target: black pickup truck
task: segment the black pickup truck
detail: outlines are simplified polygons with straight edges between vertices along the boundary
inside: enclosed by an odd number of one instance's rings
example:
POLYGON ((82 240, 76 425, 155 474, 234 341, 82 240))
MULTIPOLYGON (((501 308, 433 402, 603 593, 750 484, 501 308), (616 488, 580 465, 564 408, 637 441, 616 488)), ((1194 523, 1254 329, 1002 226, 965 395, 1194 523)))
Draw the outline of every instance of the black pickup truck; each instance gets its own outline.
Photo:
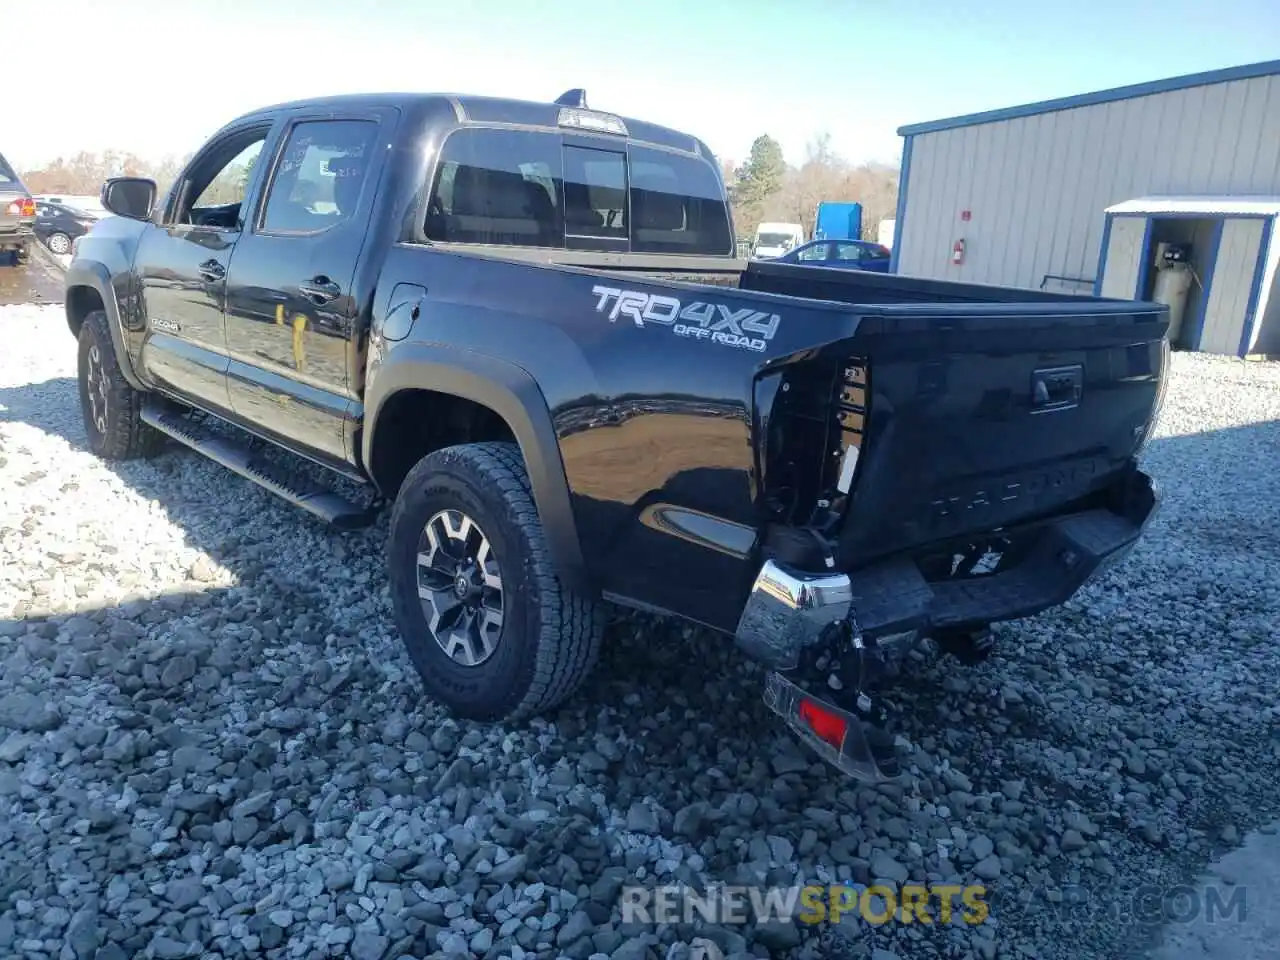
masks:
POLYGON ((166 437, 187 445, 343 529, 364 525, 391 503, 388 568, 395 619, 428 694, 462 717, 502 721, 549 710, 582 684, 598 654, 605 602, 674 614, 725 632, 767 666, 764 699, 826 759, 860 778, 894 775, 894 751, 869 690, 885 657, 905 638, 932 636, 959 652, 980 653, 992 622, 1027 616, 1060 603, 1137 541, 1158 500, 1135 459, 1153 431, 1167 371, 1167 310, 1162 306, 736 259, 732 218, 715 158, 694 136, 588 108, 580 90, 548 103, 454 95, 363 95, 281 104, 237 118, 203 145, 163 200, 151 181, 121 177, 104 184, 102 202, 114 214, 83 238, 67 273, 66 316, 78 343, 82 407, 91 450, 107 459, 147 455, 166 437), (369 486, 368 504, 301 481, 300 457, 369 486))

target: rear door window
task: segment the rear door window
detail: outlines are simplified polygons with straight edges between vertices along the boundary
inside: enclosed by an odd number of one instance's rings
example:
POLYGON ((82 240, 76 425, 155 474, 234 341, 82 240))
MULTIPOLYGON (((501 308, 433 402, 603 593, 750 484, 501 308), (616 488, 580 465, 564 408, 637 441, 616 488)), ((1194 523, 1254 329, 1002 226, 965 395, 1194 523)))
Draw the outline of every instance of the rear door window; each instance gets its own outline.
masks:
POLYGON ((566 142, 554 133, 485 128, 465 128, 450 134, 442 148, 423 226, 427 239, 440 242, 491 244, 664 253, 732 255, 734 251, 722 189, 712 164, 701 158, 635 145, 619 149, 603 139, 598 147, 566 142))

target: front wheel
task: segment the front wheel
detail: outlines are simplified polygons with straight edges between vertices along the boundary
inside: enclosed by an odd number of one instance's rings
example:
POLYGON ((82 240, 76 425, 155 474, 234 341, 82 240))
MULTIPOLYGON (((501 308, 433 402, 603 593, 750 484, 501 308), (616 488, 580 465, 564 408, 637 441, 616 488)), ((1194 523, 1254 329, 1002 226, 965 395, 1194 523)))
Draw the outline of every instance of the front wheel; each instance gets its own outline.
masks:
POLYGON ((56 232, 47 237, 46 243, 50 251, 57 255, 65 255, 71 252, 72 243, 71 239, 66 233, 56 232))
POLYGON ((126 460, 153 454, 162 447, 163 436, 140 419, 143 394, 133 389, 123 376, 113 346, 105 312, 97 309, 86 316, 79 331, 78 372, 83 421, 90 451, 101 458, 112 460, 126 460))
POLYGON ((586 678, 598 657, 603 621, 599 605, 568 590, 555 575, 519 448, 511 443, 480 443, 448 447, 422 458, 405 479, 392 511, 388 558, 391 595, 396 623, 428 694, 457 716, 484 721, 513 720, 548 711, 572 695, 586 678))

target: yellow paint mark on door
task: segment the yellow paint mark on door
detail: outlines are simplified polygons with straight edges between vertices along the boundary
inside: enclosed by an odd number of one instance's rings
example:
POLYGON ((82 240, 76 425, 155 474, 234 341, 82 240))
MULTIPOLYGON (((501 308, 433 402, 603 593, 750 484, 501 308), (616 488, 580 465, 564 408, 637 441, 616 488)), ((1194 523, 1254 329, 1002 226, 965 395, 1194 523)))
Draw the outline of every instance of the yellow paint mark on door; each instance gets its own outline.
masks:
POLYGON ((302 371, 306 361, 303 336, 307 326, 307 317, 302 314, 296 314, 293 319, 293 332, 292 349, 295 366, 297 370, 302 371))

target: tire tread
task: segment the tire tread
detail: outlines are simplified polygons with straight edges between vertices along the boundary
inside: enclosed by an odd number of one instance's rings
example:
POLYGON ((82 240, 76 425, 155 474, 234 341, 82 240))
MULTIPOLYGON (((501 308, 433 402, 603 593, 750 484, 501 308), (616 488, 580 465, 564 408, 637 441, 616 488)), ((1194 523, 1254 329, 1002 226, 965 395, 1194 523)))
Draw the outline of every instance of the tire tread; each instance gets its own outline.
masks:
MULTIPOLYGON (((94 452, 103 458, 110 460, 125 460, 154 456, 164 445, 164 436, 141 420, 141 410, 145 395, 135 389, 125 380, 115 353, 105 312, 96 309, 85 317, 80 332, 81 350, 87 352, 86 339, 98 347, 109 385, 107 427, 100 450, 94 452)), ((86 421, 86 434, 90 433, 90 426, 86 421)))
MULTIPOLYGON (((520 448, 510 442, 483 442, 446 447, 423 458, 407 475, 404 485, 420 485, 445 463, 457 464, 487 489, 497 493, 509 519, 529 546, 527 570, 540 604, 532 679, 527 690, 499 719, 513 721, 544 713, 564 702, 581 687, 598 660, 603 630, 603 615, 599 604, 566 588, 556 576, 520 448)), ((401 517, 404 500, 398 498, 390 520, 393 529, 401 517)))

